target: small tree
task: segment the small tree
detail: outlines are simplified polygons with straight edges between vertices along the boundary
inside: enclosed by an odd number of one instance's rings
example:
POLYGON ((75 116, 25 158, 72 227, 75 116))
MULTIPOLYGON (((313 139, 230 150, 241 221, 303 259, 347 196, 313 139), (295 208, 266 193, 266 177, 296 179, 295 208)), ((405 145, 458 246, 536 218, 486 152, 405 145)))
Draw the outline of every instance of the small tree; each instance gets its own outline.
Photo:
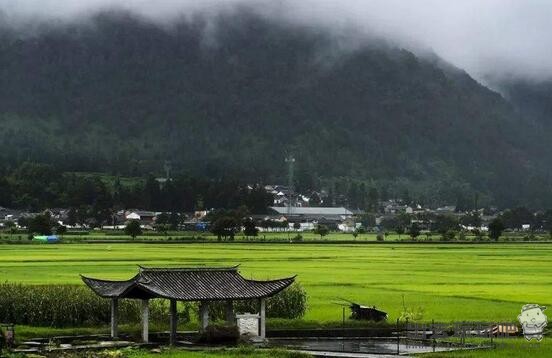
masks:
POLYGON ((169 222, 170 218, 168 213, 160 213, 155 219, 155 224, 154 226, 155 230, 159 232, 164 234, 164 236, 167 236, 168 230, 170 229, 170 225, 169 222))
POLYGON ((401 235, 404 234, 405 230, 403 226, 401 225, 400 225, 396 227, 396 233, 397 233, 399 237, 399 241, 401 239, 401 235))
POLYGON ((4 223, 4 224, 6 228, 10 231, 10 233, 14 234, 16 231, 16 225, 14 221, 9 220, 4 223))
POLYGON ((248 237, 253 236, 257 236, 258 234, 258 230, 253 220, 249 218, 247 218, 243 223, 244 230, 243 231, 245 236, 248 237))
POLYGON ((492 220, 488 227, 489 231, 488 236, 495 241, 499 241, 498 240, 502 234, 502 233, 505 228, 503 222, 498 218, 494 218, 496 219, 492 220))
POLYGON ((34 217, 29 221, 28 226, 28 232, 31 234, 36 233, 42 235, 52 235, 52 229, 53 225, 49 214, 45 213, 46 214, 41 214, 34 217))
POLYGON ((293 224, 293 228, 297 231, 301 228, 301 224, 299 222, 296 222, 293 224))
POLYGON ((451 241, 455 239, 456 237, 456 231, 448 229, 445 233, 442 234, 442 240, 445 241, 451 241))
POLYGON ((63 237, 63 235, 67 233, 67 227, 63 225, 58 225, 56 230, 56 234, 57 234, 63 237))
POLYGON ((170 217, 168 213, 164 212, 156 216, 155 221, 156 224, 160 225, 169 224, 170 217))
POLYGON ((240 231, 241 227, 241 224, 236 217, 230 216, 222 216, 214 221, 211 227, 211 232, 216 235, 219 240, 223 238, 233 240, 236 233, 240 231))
POLYGON ((326 225, 318 224, 320 225, 317 225, 314 231, 315 234, 320 235, 321 240, 324 236, 325 236, 329 234, 330 230, 329 229, 326 225))
MULTIPOLYGON (((358 227, 355 231, 356 235, 360 236, 361 235, 366 234, 367 231, 366 230, 364 226, 362 226, 358 227)), ((355 237, 356 239, 356 236, 355 237)))
POLYGON ((165 236, 167 236, 168 232, 170 228, 170 225, 168 224, 155 224, 154 229, 155 227, 155 230, 161 233, 165 236))
POLYGON ((416 239, 420 234, 420 229, 417 223, 412 223, 409 229, 409 234, 412 239, 416 239))
POLYGON ((133 240, 134 239, 138 236, 142 234, 142 229, 141 229, 139 221, 135 220, 131 220, 126 224, 125 229, 125 234, 131 236, 133 240))
POLYGON ((458 220, 455 216, 451 215, 437 215, 435 218, 435 223, 433 226, 435 230, 443 236, 449 231, 452 230, 454 231, 458 229, 458 220))
POLYGON ((168 222, 168 223, 170 230, 178 230, 180 221, 180 215, 177 213, 173 211, 174 212, 171 212, 168 222))

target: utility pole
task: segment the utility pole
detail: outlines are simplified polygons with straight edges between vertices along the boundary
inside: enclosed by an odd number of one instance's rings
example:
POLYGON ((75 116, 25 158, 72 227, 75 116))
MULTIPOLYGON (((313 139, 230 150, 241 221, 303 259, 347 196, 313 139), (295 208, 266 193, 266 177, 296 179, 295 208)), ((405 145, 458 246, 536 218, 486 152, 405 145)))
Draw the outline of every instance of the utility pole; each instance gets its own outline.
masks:
POLYGON ((287 207, 287 211, 288 219, 291 214, 292 210, 292 204, 294 192, 293 187, 293 183, 294 167, 295 159, 293 155, 289 155, 285 160, 285 161, 288 165, 288 184, 289 198, 287 207))
POLYGON ((288 164, 288 189, 289 195, 287 209, 287 222, 288 228, 287 226, 286 230, 288 234, 288 240, 290 240, 289 234, 290 230, 289 226, 291 214, 292 212, 292 203, 294 194, 293 185, 293 181, 294 167, 295 159, 292 154, 285 159, 286 164, 287 162, 288 164))

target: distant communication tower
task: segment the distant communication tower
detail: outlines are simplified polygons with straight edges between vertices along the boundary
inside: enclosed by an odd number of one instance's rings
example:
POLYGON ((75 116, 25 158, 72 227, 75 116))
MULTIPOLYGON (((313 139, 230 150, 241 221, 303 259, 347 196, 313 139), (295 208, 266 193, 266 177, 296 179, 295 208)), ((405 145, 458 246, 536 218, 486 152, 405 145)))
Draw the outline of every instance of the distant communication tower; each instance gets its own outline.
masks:
POLYGON ((164 164, 165 176, 168 182, 168 180, 170 180, 171 171, 172 169, 172 165, 171 161, 167 160, 166 160, 164 164))
POLYGON ((287 211, 288 217, 291 215, 292 209, 292 204, 294 192, 293 184, 294 166, 295 161, 296 161, 293 155, 289 155, 285 160, 286 163, 288 163, 288 187, 289 195, 287 207, 287 211))

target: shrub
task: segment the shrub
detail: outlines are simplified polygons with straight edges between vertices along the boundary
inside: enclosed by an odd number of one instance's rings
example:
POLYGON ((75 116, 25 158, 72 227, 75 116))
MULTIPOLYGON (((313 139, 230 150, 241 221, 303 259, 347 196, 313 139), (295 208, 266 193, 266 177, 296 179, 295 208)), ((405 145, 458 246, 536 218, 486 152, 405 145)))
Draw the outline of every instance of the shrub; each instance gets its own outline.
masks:
MULTIPOLYGON (((306 312, 307 308, 307 295, 305 290, 297 283, 294 284, 276 295, 267 299, 266 306, 266 316, 270 318, 276 318, 293 319, 302 318, 306 312)), ((235 312, 258 312, 258 300, 247 300, 245 301, 238 301, 234 302, 234 308, 235 312)), ((214 320, 222 320, 225 316, 225 302, 212 302, 209 306, 209 311, 210 317, 214 320)))
POLYGON ((453 230, 449 230, 442 234, 442 240, 445 241, 450 241, 454 240, 456 236, 456 232, 453 230))
MULTIPOLYGON (((63 327, 108 324, 110 320, 110 300, 99 297, 87 287, 71 285, 26 285, 6 283, 0 285, 0 322, 5 322, 38 326, 63 327)), ((140 301, 125 299, 119 301, 119 315, 121 323, 140 322, 140 301)), ((166 322, 169 310, 167 300, 151 300, 150 305, 150 314, 153 322, 166 322)), ((179 321, 189 321, 189 304, 180 305, 184 308, 179 313, 179 321)))
POLYGON ((141 229, 139 221, 135 220, 130 220, 126 225, 124 230, 125 234, 132 237, 134 240, 137 236, 142 235, 142 229, 141 229))
MULTIPOLYGON (((72 285, 26 285, 6 283, 0 285, 0 322, 37 326, 60 327, 71 327, 87 325, 101 325, 108 324, 110 320, 110 300, 99 297, 87 287, 72 285)), ((300 318, 305 314, 307 307, 307 295, 303 288, 297 283, 267 300, 267 317, 284 318, 300 318)), ((120 323, 131 323, 140 321, 140 301, 127 299, 119 300, 119 311, 120 323)), ((152 322, 166 323, 169 312, 169 300, 155 299, 150 301, 150 318, 152 322)), ((179 322, 189 322, 192 310, 197 311, 196 304, 178 302, 179 322)), ((235 312, 257 312, 257 301, 240 301, 235 303, 235 312)), ((222 319, 224 315, 224 307, 223 303, 209 305, 213 319, 222 319)))
POLYGON ((292 238, 293 243, 294 242, 299 242, 303 241, 303 238, 301 234, 298 234, 296 235, 292 238))
POLYGON ((314 230, 313 232, 318 235, 320 235, 321 240, 324 236, 325 236, 329 234, 330 231, 327 225, 318 224, 314 230))
POLYGON ((485 233, 482 231, 478 229, 476 229, 474 230, 475 240, 478 241, 483 241, 485 238, 485 233))
POLYGON ((377 235, 377 241, 384 241, 385 236, 384 235, 382 232, 379 232, 377 235))

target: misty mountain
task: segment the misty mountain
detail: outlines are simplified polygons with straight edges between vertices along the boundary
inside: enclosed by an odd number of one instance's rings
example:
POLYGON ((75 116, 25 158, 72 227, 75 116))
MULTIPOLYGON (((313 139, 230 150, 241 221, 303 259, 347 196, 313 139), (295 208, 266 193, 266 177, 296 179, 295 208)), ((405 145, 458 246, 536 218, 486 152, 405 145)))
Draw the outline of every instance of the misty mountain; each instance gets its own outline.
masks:
POLYGON ((163 28, 126 14, 100 14, 84 24, 45 26, 39 31, 23 34, 5 28, 0 35, 0 158, 6 167, 27 161, 55 163, 61 170, 98 171, 129 175, 162 171, 164 161, 170 160, 176 170, 196 175, 239 178, 245 181, 284 182, 286 173, 284 159, 291 152, 297 159, 297 184, 301 187, 318 187, 338 177, 362 181, 396 196, 406 193, 428 203, 453 203, 460 198, 478 197, 481 203, 507 205, 529 203, 536 207, 552 203, 549 173, 551 154, 545 143, 547 137, 540 124, 525 120, 502 96, 479 84, 466 73, 433 56, 423 58, 384 42, 365 40, 312 27, 274 21, 247 12, 222 15, 209 19, 198 17, 163 28))
POLYGON ((519 114, 529 121, 534 121, 544 126, 552 126, 552 81, 548 80, 542 81, 515 79, 497 79, 492 82, 504 95, 506 99, 510 101, 519 114))

